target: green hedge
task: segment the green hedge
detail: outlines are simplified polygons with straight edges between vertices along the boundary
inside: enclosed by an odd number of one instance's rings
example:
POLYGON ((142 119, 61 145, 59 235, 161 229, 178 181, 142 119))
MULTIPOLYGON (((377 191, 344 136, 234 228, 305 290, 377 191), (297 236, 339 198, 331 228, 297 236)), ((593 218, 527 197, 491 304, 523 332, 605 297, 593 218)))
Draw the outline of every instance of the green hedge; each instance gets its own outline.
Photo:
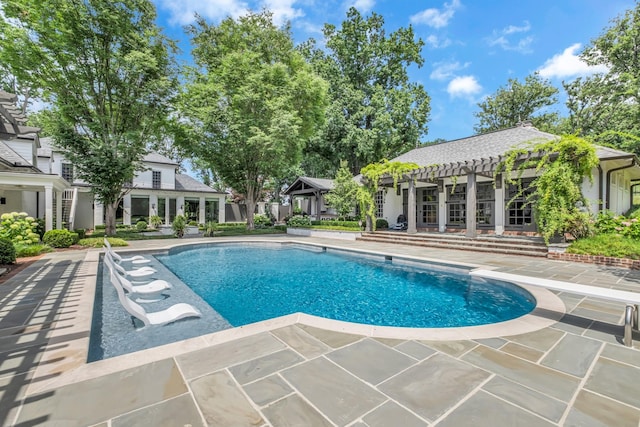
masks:
POLYGON ((311 221, 311 225, 318 226, 342 227, 354 228, 359 228, 360 226, 358 221, 350 221, 328 220, 323 220, 319 221, 311 221))
POLYGON ((11 240, 7 238, 0 238, 0 264, 13 264, 16 260, 16 250, 11 240))
POLYGON ((78 233, 73 233, 65 229, 56 229, 54 230, 50 230, 45 233, 43 237, 43 242, 48 245, 55 248, 68 248, 73 244, 78 241, 78 233))

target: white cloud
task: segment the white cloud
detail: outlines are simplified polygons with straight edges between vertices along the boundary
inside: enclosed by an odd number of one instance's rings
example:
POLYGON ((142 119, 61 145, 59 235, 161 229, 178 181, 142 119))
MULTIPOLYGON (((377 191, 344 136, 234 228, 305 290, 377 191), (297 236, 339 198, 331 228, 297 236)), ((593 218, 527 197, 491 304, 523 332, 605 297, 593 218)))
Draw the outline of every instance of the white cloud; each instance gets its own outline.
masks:
POLYGON ((442 9, 430 8, 420 12, 410 17, 410 22, 414 24, 425 24, 434 28, 439 28, 447 26, 449 22, 453 17, 455 13, 461 6, 460 0, 452 0, 450 4, 445 2, 442 9))
POLYGON ((482 88, 474 76, 463 76, 457 77, 450 81, 447 87, 447 91, 451 97, 471 97, 481 92, 482 88))
POLYGON ((184 0, 180 1, 170 0, 159 0, 159 6, 171 13, 170 23, 178 25, 187 25, 194 22, 196 13, 209 20, 216 22, 229 17, 236 18, 247 13, 249 9, 248 4, 240 0, 184 0))
POLYGON ((262 6, 273 13, 273 22, 278 26, 282 25, 288 21, 291 21, 297 18, 304 16, 304 13, 301 9, 297 9, 293 7, 297 0, 262 0, 262 6))
POLYGON ((517 51, 523 53, 532 53, 531 45, 534 39, 532 36, 526 36, 519 39, 517 41, 511 40, 507 36, 520 33, 528 33, 531 29, 531 24, 525 20, 522 26, 509 25, 501 30, 494 30, 492 36, 487 39, 489 46, 498 46, 505 50, 517 51))
POLYGON ((352 0, 345 3, 346 9, 353 7, 355 8, 362 13, 365 13, 371 11, 375 5, 375 0, 356 0, 354 1, 352 0))
POLYGON ((546 61, 542 67, 538 70, 541 76, 545 78, 563 78, 577 76, 583 76, 600 72, 607 72, 607 67, 603 65, 591 66, 582 60, 576 53, 581 47, 581 43, 576 43, 565 49, 561 54, 557 54, 546 61))
POLYGON ((445 62, 439 62, 434 64, 434 69, 430 75, 430 78, 434 80, 446 80, 451 78, 455 76, 456 72, 466 68, 471 64, 469 62, 462 64, 458 61, 449 63, 445 62))
POLYGON ((451 40, 445 37, 439 37, 435 35, 429 35, 425 40, 426 44, 432 47, 433 48, 444 48, 450 45, 451 44, 451 40))

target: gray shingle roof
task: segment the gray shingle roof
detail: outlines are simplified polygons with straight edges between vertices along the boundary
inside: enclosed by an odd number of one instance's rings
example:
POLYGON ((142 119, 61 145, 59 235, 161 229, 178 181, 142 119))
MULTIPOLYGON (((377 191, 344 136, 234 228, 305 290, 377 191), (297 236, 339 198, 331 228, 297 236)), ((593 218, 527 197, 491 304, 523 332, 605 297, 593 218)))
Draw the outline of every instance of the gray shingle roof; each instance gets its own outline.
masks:
POLYGON ((299 177, 298 179, 305 181, 308 184, 314 187, 319 190, 324 190, 328 191, 334 189, 334 183, 332 179, 315 178, 307 177, 299 177))
POLYGON ((220 193, 212 188, 198 181, 190 176, 183 174, 175 174, 175 189, 181 191, 203 192, 212 193, 220 193))
POLYGON ((151 152, 144 156, 143 161, 148 162, 163 164, 175 165, 177 166, 179 164, 174 161, 166 157, 155 152, 151 152))
POLYGON ((412 150, 397 157, 392 161, 409 162, 414 162, 423 167, 433 165, 484 159, 501 155, 516 147, 523 148, 541 142, 559 138, 555 135, 540 131, 530 126, 520 126, 516 127, 432 145, 412 150))
POLYGON ((16 166, 30 167, 32 166, 30 161, 28 161, 18 154, 12 149, 2 141, 0 139, 0 158, 2 159, 7 163, 16 166))

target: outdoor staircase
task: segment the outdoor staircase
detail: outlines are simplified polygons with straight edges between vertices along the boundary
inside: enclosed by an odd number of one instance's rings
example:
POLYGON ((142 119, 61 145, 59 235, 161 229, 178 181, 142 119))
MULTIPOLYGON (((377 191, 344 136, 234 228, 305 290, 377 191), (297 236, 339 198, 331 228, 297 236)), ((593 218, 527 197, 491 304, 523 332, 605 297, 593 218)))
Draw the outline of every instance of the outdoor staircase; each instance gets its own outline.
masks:
POLYGON ((75 227, 75 216, 77 208, 78 195, 78 191, 77 187, 72 189, 66 190, 63 192, 62 203, 62 220, 63 222, 69 230, 73 231, 75 227))
POLYGON ((365 232, 356 240, 373 242, 399 244, 447 249, 451 249, 527 256, 546 257, 549 250, 540 237, 480 235, 476 238, 469 238, 462 234, 444 233, 424 233, 408 234, 404 231, 376 231, 374 232, 365 232))

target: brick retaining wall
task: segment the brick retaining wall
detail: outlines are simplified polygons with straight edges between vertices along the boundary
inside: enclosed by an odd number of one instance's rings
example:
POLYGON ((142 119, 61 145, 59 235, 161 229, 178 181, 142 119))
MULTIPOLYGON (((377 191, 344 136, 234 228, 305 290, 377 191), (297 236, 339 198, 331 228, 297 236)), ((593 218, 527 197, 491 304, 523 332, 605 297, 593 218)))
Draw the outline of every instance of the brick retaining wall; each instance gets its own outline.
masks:
POLYGON ((610 266, 627 268, 636 270, 640 270, 640 260, 636 260, 623 258, 618 258, 602 256, 566 253, 548 252, 548 258, 551 259, 578 262, 610 266))

